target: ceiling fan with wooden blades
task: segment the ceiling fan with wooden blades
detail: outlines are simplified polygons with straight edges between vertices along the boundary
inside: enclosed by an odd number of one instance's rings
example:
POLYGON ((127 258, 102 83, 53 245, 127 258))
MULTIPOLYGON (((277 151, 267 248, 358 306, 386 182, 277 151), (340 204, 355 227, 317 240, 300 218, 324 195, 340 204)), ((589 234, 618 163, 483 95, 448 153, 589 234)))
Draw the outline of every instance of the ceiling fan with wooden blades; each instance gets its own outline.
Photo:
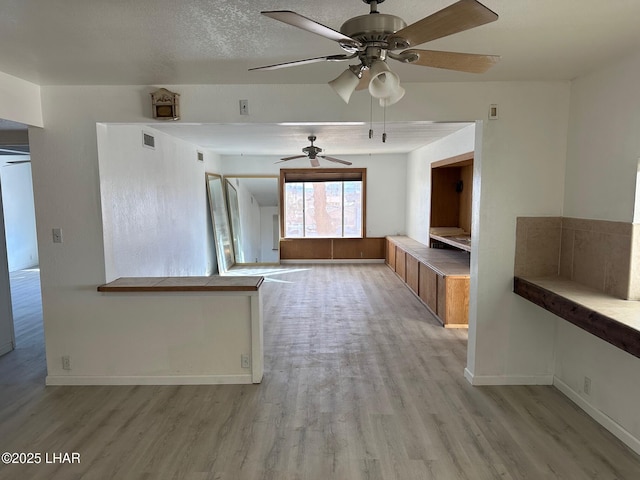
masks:
POLYGON ((347 161, 324 155, 318 155, 323 151, 323 149, 313 144, 317 136, 311 135, 307 137, 311 144, 308 146, 302 149, 304 155, 299 155, 281 158, 277 163, 280 163, 296 159, 305 158, 309 158, 312 167, 319 167, 320 165, 319 158, 332 162, 347 165, 352 165, 352 163, 347 161))
POLYGON ((337 42, 346 54, 323 56, 254 68, 249 70, 271 70, 325 61, 346 61, 357 59, 360 63, 352 65, 338 77, 329 83, 347 104, 354 90, 368 87, 371 95, 379 99, 382 106, 390 105, 400 100, 404 94, 404 89, 400 87, 397 75, 390 71, 386 63, 388 58, 404 63, 474 73, 483 73, 499 60, 500 56, 417 49, 412 47, 440 38, 474 28, 498 20, 497 14, 476 0, 461 0, 410 25, 398 16, 379 13, 376 7, 385 0, 362 0, 370 6, 370 13, 348 19, 338 31, 292 11, 287 10, 263 11, 263 15, 337 42))

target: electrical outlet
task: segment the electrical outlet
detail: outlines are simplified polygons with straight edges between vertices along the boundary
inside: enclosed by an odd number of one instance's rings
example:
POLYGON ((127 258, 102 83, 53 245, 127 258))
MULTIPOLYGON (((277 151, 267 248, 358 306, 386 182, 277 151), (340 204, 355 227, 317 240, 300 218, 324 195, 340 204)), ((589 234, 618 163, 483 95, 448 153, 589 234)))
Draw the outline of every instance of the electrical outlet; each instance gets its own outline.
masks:
POLYGON ((66 355, 64 356, 62 356, 62 366, 63 370, 71 370, 70 356, 66 355))
POLYGON ((244 368, 250 368, 250 356, 247 354, 242 354, 241 357, 241 367, 244 368))
POLYGON ((586 395, 590 395, 591 393, 591 380, 590 378, 585 376, 584 379, 583 390, 586 395))

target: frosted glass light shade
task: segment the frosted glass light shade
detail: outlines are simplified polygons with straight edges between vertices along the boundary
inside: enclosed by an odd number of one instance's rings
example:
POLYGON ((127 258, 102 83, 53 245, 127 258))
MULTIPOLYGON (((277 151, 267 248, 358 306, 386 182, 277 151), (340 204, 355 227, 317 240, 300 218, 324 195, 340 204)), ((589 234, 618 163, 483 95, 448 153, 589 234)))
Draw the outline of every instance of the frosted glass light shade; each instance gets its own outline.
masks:
POLYGON ((380 101, 380 106, 384 107, 392 105, 396 103, 404 97, 405 93, 405 89, 398 84, 396 88, 389 97, 380 98, 379 103, 380 101))
POLYGON ((361 79, 349 68, 348 68, 336 78, 328 83, 337 94, 342 98, 345 103, 349 103, 350 97, 355 90, 361 79))
POLYGON ((399 86, 399 78, 395 73, 391 72, 386 62, 379 60, 372 63, 370 70, 370 75, 371 79, 369 85, 369 93, 375 98, 381 99, 389 97, 394 94, 399 86))

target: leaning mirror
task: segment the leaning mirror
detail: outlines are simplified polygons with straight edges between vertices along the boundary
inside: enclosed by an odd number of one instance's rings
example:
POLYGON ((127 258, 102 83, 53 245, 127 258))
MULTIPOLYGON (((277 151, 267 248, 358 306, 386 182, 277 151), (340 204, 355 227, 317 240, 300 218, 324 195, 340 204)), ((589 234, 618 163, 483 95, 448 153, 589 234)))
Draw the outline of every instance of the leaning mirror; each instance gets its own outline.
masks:
POLYGON ((279 202, 278 183, 279 177, 273 176, 225 176, 226 182, 227 200, 231 222, 233 243, 235 247, 235 264, 279 264, 279 202))
POLYGON ((220 175, 208 173, 206 175, 207 187, 211 217, 212 221, 214 241, 218 266, 218 272, 222 274, 230 269, 234 263, 234 255, 231 235, 222 179, 220 175))

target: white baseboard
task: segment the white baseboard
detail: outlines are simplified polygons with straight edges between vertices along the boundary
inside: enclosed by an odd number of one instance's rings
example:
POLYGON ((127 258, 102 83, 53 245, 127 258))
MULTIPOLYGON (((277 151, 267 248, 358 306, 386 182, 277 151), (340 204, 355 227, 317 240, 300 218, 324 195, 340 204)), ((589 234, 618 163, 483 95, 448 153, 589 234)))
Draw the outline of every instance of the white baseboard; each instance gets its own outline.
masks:
POLYGON ((475 375, 465 368, 464 375, 469 383, 475 386, 506 385, 552 385, 554 378, 552 374, 544 375, 475 375))
POLYGON ((313 259, 307 260, 303 259, 299 260, 294 259, 290 260, 281 260, 280 263, 283 264, 361 264, 384 263, 386 259, 313 259))
POLYGON ((8 353, 14 349, 14 345, 13 342, 9 341, 4 344, 0 345, 0 356, 4 355, 4 354, 8 353))
POLYGON ((636 453, 640 455, 640 439, 636 438, 621 425, 591 404, 582 396, 561 380, 554 376, 553 385, 566 396, 575 403, 597 422, 609 431, 624 443, 636 453))
POLYGON ((102 376, 48 375, 46 378, 46 385, 55 386, 123 385, 209 385, 232 384, 249 384, 253 383, 251 374, 243 374, 239 375, 196 375, 182 376, 178 375, 172 376, 102 376))

